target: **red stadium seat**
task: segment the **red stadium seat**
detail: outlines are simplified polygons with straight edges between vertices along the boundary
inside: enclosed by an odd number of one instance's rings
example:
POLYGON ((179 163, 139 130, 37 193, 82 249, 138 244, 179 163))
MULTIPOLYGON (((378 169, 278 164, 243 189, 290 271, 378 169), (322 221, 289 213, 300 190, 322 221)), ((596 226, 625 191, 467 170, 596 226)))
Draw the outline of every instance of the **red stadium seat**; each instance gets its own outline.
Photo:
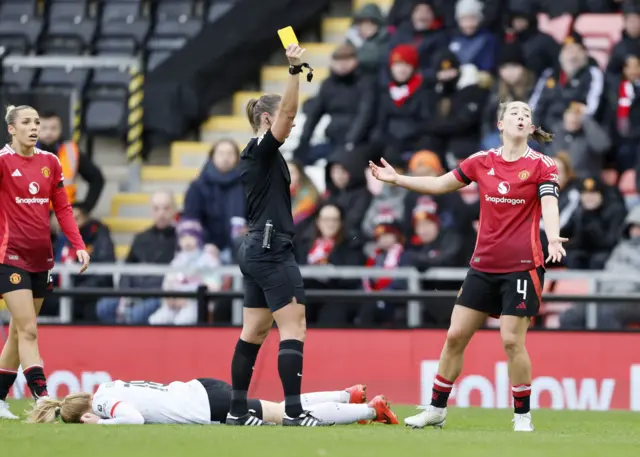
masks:
POLYGON ((617 170, 613 169, 603 169, 601 177, 604 183, 608 185, 614 186, 617 184, 619 176, 617 170))
POLYGON ((566 14, 553 19, 550 19, 547 14, 541 13, 538 16, 538 29, 542 32, 549 34, 558 42, 562 42, 570 32, 573 21, 572 15, 566 14))
POLYGON ((620 176, 619 186, 620 190, 625 196, 632 195, 637 193, 636 184, 636 171, 632 169, 626 171, 620 176))
MULTIPOLYGON (((572 294, 578 295, 590 293, 590 285, 588 281, 575 279, 557 280, 553 287, 553 293, 565 295, 572 294)), ((559 328, 559 316, 565 311, 575 305, 570 302, 549 302, 544 304, 544 311, 543 315, 545 328, 559 328)))
POLYGON ((621 38, 622 34, 623 22, 622 16, 618 14, 582 14, 576 20, 574 24, 574 29, 583 36, 585 45, 589 51, 590 55, 598 62, 601 68, 605 68, 608 62, 611 49, 621 38))

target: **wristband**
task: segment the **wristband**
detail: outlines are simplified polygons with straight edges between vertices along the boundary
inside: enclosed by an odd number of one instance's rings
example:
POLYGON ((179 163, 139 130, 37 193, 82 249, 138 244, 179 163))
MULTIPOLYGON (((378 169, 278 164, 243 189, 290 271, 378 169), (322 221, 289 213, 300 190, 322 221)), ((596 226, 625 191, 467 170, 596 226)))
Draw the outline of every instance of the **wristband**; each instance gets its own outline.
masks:
POLYGON ((305 63, 301 63, 300 65, 290 65, 289 68, 289 74, 294 75, 298 74, 303 72, 303 68, 307 68, 309 70, 307 74, 307 82, 311 82, 313 78, 313 69, 309 64, 305 63))

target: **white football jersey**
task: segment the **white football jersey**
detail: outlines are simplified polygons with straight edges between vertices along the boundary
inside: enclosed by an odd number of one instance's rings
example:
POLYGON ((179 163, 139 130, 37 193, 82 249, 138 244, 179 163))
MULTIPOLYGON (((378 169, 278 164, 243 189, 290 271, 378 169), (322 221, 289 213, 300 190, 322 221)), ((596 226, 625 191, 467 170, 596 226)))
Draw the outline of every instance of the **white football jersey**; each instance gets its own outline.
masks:
POLYGON ((144 381, 125 381, 117 380, 112 382, 101 384, 93 397, 92 404, 93 413, 104 419, 112 419, 116 417, 118 403, 124 403, 136 409, 143 417, 146 424, 211 424, 211 415, 209 401, 207 393, 203 385, 197 380, 186 382, 173 382, 167 385, 144 381))

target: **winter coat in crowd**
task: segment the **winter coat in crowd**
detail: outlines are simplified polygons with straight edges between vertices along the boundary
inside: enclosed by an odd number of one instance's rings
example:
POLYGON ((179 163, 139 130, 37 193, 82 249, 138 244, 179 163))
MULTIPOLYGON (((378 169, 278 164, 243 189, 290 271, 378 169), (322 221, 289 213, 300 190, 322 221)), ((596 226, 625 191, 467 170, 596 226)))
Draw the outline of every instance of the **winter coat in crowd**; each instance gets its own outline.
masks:
POLYGON ((360 70, 366 74, 376 77, 381 67, 384 63, 388 49, 390 37, 388 30, 387 30, 384 16, 379 6, 374 3, 368 3, 355 13, 353 17, 354 25, 361 21, 370 21, 379 27, 377 33, 365 40, 361 38, 353 27, 346 33, 346 40, 357 48, 357 56, 360 70))

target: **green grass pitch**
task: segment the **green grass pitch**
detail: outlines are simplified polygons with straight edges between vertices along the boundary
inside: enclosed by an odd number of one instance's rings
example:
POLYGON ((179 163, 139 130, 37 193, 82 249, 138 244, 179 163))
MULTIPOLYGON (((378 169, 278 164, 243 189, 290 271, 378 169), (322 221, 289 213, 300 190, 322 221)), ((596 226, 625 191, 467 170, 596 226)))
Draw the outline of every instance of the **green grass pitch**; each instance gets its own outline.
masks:
MULTIPOLYGON (((52 425, 33 425, 15 421, 0 421, 0 448, 4 456, 30 455, 70 457, 187 457, 203 455, 221 457, 350 457, 403 456, 498 457, 502 456, 527 457, 532 456, 555 457, 611 457, 640 455, 640 413, 626 412, 534 411, 535 433, 515 433, 510 429, 512 413, 508 410, 451 409, 445 430, 412 430, 403 426, 369 425, 340 426, 312 429, 287 429, 280 427, 250 428, 234 428, 222 426, 101 426, 56 424, 52 425)), ((393 409, 403 418, 414 413, 415 408, 399 406, 393 409)), ((12 403, 14 413, 28 408, 26 401, 12 403)))

